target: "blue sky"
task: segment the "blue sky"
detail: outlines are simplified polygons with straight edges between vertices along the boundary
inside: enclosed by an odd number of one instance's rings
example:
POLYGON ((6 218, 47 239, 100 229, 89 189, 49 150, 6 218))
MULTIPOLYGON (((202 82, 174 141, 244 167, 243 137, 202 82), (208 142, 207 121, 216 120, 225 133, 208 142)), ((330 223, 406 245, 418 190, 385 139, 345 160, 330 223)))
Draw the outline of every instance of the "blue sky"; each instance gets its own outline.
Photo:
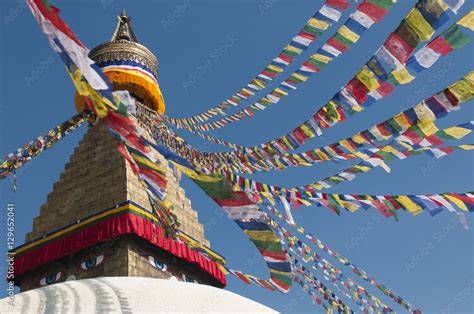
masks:
MULTIPOLYGON (((50 1, 62 10, 62 17, 89 48, 109 40, 116 23, 116 17, 124 7, 130 16, 139 40, 156 54, 160 62, 159 80, 167 105, 167 114, 174 117, 183 117, 202 112, 224 100, 246 83, 271 60, 322 4, 322 0, 302 1, 277 0, 205 1, 188 0, 180 1, 50 1), (197 71, 202 73, 194 83, 188 78, 197 71)), ((415 217, 401 212, 399 222, 383 218, 374 211, 344 212, 339 217, 322 208, 310 207, 295 211, 297 221, 343 255, 427 313, 474 313, 473 229, 464 230, 455 216, 444 212, 433 218, 426 213, 415 217)), ((74 89, 58 57, 52 51, 31 14, 22 1, 0 0, 0 154, 7 154, 75 114, 73 102, 74 89)), ((252 119, 237 123, 219 131, 216 136, 249 146, 281 136, 303 121, 321 106, 351 78, 376 50, 414 4, 415 0, 400 0, 382 22, 368 31, 358 43, 277 105, 252 119)), ((379 169, 330 190, 339 193, 368 194, 418 194, 473 191, 473 153, 459 152, 438 161, 423 155, 392 163, 392 173, 388 174, 379 169)), ((388 118, 443 88, 466 74, 472 67, 473 44, 461 50, 456 51, 419 76, 410 84, 398 87, 393 94, 345 122, 327 131, 323 139, 310 140, 302 149, 317 147, 346 137, 388 118)), ((13 194, 11 178, 0 182, 0 234, 5 234, 6 202, 14 203, 16 211, 16 242, 22 244, 25 233, 31 230, 32 222, 85 131, 83 127, 34 160, 18 173, 18 191, 13 194)), ((219 208, 188 180, 184 179, 182 184, 198 213, 213 248, 227 258, 230 267, 262 277, 267 277, 264 261, 255 258, 256 250, 236 225, 224 217, 216 219, 215 215, 219 208)), ((227 289, 279 310, 290 312, 322 312, 323 308, 312 304, 297 285, 286 295, 273 293, 229 277, 227 289)), ((323 163, 310 168, 294 168, 286 171, 255 175, 256 179, 269 183, 287 186, 301 185, 329 175, 350 164, 323 163)), ((446 127, 472 120, 474 111, 469 104, 462 109, 439 121, 439 127, 446 127)), ((183 132, 188 140, 202 149, 213 150, 221 149, 183 132)), ((318 40, 300 60, 315 50, 336 28, 318 40)), ((403 310, 386 297, 376 294, 397 311, 403 310)), ((0 298, 5 296, 6 283, 1 280, 0 298)), ((0 241, 0 252, 6 252, 5 241, 0 241)), ((0 277, 5 277, 5 265, 2 261, 0 277)), ((467 2, 458 15, 466 13, 469 6, 467 2)), ((472 215, 467 215, 468 224, 473 225, 472 215)), ((456 19, 450 12, 451 19, 444 28, 456 19)), ((465 140, 472 143, 472 136, 465 140)))

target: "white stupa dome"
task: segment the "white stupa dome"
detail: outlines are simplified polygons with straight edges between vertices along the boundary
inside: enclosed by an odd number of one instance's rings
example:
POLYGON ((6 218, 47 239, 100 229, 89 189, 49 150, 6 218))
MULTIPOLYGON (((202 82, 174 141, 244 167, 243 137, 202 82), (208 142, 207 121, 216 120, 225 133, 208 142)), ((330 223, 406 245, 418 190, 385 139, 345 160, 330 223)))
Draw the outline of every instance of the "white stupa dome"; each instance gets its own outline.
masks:
POLYGON ((14 307, 8 304, 8 298, 0 300, 0 313, 151 313, 166 312, 170 313, 183 312, 189 313, 205 312, 272 313, 277 313, 270 308, 246 298, 225 290, 205 285, 169 280, 138 277, 101 277, 90 279, 68 281, 28 291, 15 295, 14 307))

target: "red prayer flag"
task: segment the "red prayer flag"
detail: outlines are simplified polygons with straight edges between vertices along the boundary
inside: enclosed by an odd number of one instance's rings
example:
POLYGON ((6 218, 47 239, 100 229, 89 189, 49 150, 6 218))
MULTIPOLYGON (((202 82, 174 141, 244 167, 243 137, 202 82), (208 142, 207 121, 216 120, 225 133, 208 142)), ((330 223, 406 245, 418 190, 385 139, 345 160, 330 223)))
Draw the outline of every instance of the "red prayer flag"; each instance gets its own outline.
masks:
POLYGON ((277 57, 289 63, 292 63, 293 60, 292 57, 282 54, 281 54, 277 57))
POLYGON ((299 127, 292 131, 292 133, 294 137, 300 144, 304 144, 305 142, 308 138, 308 136, 304 133, 300 127, 299 127))
POLYGON ((320 69, 315 66, 309 62, 307 61, 306 61, 302 64, 305 66, 311 69, 316 72, 320 72, 320 69))
POLYGON ((337 50, 341 52, 344 52, 349 48, 337 40, 333 37, 333 38, 328 39, 326 43, 337 50))
POLYGON ((449 44, 444 38, 439 36, 440 37, 437 37, 426 46, 436 52, 440 53, 442 55, 446 55, 452 51, 453 49, 449 44))
POLYGON ((412 52, 413 52, 414 48, 410 46, 404 41, 402 37, 401 37, 395 33, 391 33, 390 35, 384 44, 384 47, 395 57, 403 64, 405 64, 409 57, 412 52))
POLYGON ((328 6, 345 11, 350 5, 350 3, 349 3, 344 0, 326 0, 325 4, 328 6))
POLYGON ((365 1, 357 7, 357 11, 360 11, 364 13, 368 16, 373 20, 377 22, 379 22, 384 16, 387 12, 387 10, 374 4, 367 1, 367 0, 363 0, 365 1))
POLYGON ((356 78, 353 78, 346 86, 347 91, 352 95, 359 104, 361 104, 367 101, 368 97, 367 95, 368 91, 366 87, 356 78))
POLYGON ((317 36, 314 34, 309 33, 304 31, 301 31, 298 35, 305 38, 309 39, 313 41, 315 40, 317 36))

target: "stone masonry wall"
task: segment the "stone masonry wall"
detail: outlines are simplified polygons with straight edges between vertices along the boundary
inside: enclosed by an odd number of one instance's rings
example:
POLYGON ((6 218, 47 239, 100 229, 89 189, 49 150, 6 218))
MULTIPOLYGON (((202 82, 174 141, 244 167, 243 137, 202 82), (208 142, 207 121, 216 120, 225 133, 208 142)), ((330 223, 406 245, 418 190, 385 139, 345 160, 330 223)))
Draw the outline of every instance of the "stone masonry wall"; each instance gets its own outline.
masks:
MULTIPOLYGON (((39 215, 34 219, 32 231, 26 235, 26 242, 75 222, 78 220, 126 201, 131 200, 146 209, 151 210, 150 204, 145 190, 126 162, 124 158, 116 148, 117 141, 103 125, 97 125, 91 127, 74 152, 57 182, 53 185, 53 191, 48 194, 46 203, 41 206, 39 215)), ((208 246, 210 242, 205 239, 203 225, 199 223, 197 212, 191 208, 191 202, 186 196, 171 168, 167 166, 167 193, 174 206, 174 212, 181 224, 181 229, 188 234, 208 246)), ((163 158, 163 163, 168 164, 163 158)))

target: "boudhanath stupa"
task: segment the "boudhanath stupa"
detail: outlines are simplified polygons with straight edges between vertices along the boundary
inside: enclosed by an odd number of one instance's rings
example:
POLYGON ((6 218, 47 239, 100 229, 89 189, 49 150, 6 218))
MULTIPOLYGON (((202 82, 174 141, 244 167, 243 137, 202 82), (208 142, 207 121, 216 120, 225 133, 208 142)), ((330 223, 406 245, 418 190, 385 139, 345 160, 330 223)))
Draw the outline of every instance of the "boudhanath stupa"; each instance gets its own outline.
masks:
MULTIPOLYGON (((211 249, 197 214, 179 183, 180 173, 167 167, 167 194, 181 225, 178 239, 167 237, 157 224, 146 190, 116 147, 118 140, 100 123, 93 123, 76 149, 33 222, 32 231, 26 235, 25 243, 15 249, 15 284, 21 291, 15 298, 15 307, 10 306, 8 297, 0 301, 0 313, 94 313, 195 312, 275 312, 268 307, 223 289, 227 282, 219 264, 226 260, 211 249)), ((158 61, 154 54, 139 42, 131 27, 131 18, 123 11, 118 17, 118 23, 111 40, 91 49, 90 56, 112 81, 114 90, 128 90, 138 103, 161 113, 165 112, 165 105, 158 83, 158 61)), ((85 107, 81 97, 75 96, 76 109, 81 112, 85 107)), ((161 158, 162 163, 167 165, 165 158, 161 158)))

